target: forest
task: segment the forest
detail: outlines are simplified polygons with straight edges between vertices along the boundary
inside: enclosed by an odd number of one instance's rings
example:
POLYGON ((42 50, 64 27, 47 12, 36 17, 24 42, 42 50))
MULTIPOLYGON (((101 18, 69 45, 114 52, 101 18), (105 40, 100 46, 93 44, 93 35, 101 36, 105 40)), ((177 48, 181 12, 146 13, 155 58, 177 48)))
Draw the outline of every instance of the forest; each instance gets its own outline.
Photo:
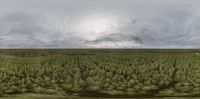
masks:
POLYGON ((0 49, 0 96, 12 95, 30 93, 55 95, 91 97, 147 97, 178 96, 200 96, 200 50, 196 49, 0 49))

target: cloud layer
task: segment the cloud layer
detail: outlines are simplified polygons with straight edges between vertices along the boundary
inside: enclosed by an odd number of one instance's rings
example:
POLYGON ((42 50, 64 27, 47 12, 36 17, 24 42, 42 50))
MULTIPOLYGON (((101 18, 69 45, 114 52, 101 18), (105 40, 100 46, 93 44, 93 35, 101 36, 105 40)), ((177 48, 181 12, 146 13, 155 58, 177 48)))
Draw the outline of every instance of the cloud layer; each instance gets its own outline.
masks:
POLYGON ((200 48, 200 13, 199 8, 200 0, 195 0, 186 1, 180 0, 105 0, 61 0, 57 1, 53 0, 1 0, 0 7, 0 47, 3 48, 89 48, 153 48, 200 48))

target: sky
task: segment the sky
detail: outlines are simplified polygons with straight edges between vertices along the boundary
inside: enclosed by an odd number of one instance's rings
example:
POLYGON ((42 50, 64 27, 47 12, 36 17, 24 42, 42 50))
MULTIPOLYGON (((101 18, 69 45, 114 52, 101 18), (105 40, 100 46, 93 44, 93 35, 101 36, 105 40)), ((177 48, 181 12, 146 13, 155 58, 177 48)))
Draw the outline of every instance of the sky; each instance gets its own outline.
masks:
POLYGON ((0 0, 0 48, 200 48, 200 0, 0 0))

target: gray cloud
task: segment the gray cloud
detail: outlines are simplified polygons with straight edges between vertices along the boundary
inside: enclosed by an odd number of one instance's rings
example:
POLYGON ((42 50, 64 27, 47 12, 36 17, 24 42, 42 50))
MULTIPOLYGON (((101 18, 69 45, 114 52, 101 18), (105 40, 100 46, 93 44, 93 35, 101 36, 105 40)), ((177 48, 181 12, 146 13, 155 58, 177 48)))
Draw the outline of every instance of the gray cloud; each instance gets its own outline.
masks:
POLYGON ((154 48, 200 48, 200 10, 198 12, 200 1, 196 0, 185 1, 181 0, 152 0, 148 1, 144 0, 86 0, 61 0, 57 1, 53 0, 1 0, 0 7, 0 47, 3 48, 61 48, 84 47, 99 47, 126 48, 124 47, 135 48, 141 47, 154 48), (80 25, 84 27, 85 29, 80 29, 80 25), (96 25, 94 21, 98 18, 96 25), (87 27, 87 22, 91 22, 87 27), (98 24, 105 24, 105 26, 99 25, 98 24), (104 23, 98 22, 104 20, 104 23), (99 29, 101 30, 95 31, 94 29, 99 29), (107 28, 105 30, 100 29, 103 28, 107 28), (97 26, 97 28, 93 26, 97 26))

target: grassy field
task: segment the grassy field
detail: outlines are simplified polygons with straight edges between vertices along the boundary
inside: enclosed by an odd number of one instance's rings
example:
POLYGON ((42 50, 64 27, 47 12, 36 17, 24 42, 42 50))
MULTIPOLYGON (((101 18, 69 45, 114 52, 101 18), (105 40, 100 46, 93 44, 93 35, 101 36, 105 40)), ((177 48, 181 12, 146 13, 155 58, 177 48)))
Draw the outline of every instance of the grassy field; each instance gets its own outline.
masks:
MULTIPOLYGON (((117 99, 115 98, 98 98, 88 97, 90 98, 86 97, 70 97, 72 96, 68 97, 55 97, 41 96, 33 96, 25 95, 25 96, 11 97, 0 97, 0 99, 117 99)), ((163 97, 161 98, 118 98, 121 99, 200 99, 199 97, 163 97)))
MULTIPOLYGON (((39 49, 0 49, 0 96, 6 96, 21 95, 20 99, 31 97, 34 99, 42 99, 39 97, 22 95, 28 93, 61 96, 70 96, 70 99, 77 99, 85 97, 90 97, 90 99, 94 99, 95 97, 104 98, 117 98, 115 97, 124 98, 138 98, 142 99, 146 97, 158 97, 175 96, 173 97, 182 96, 188 96, 184 99, 193 99, 192 97, 196 97, 200 96, 200 50, 196 49, 125 49, 39 49)), ((50 97, 53 99, 58 99, 65 98, 67 97, 50 97)), ((2 99, 12 99, 9 97, 2 97, 2 99)), ((11 97, 14 99, 18 98, 20 97, 11 97)))
MULTIPOLYGON (((117 99, 115 98, 94 98, 88 97, 90 98, 86 97, 71 97, 65 96, 67 97, 62 97, 48 96, 37 96, 23 95, 25 96, 10 97, 0 97, 0 99, 117 99)), ((157 98, 153 97, 155 98, 118 98, 121 99, 200 99, 199 97, 167 97, 157 98)))

